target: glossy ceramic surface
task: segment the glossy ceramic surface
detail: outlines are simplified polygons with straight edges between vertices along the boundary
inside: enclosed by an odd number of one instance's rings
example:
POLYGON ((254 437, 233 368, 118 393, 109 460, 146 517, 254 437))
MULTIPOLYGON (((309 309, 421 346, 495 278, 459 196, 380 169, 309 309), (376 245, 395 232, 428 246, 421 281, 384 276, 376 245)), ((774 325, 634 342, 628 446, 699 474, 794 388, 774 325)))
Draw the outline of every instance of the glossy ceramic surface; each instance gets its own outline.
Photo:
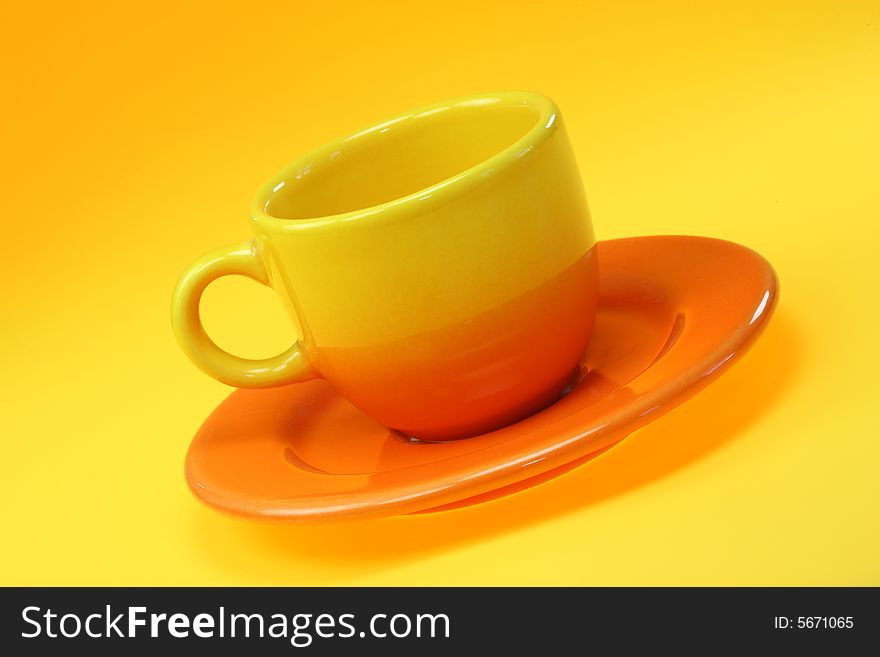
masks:
POLYGON ((566 396, 551 406, 514 425, 466 440, 441 443, 412 442, 364 415, 322 380, 267 390, 238 390, 219 406, 195 436, 186 458, 186 477, 191 489, 200 500, 226 513, 270 521, 300 521, 420 512, 482 501, 541 482, 587 460, 694 394, 716 377, 745 352, 767 322, 777 300, 777 281, 771 266, 755 252, 733 243, 699 237, 651 237, 601 242, 597 247, 601 260, 599 308, 593 338, 581 360, 580 375, 566 396))
POLYGON ((536 94, 515 92, 463 98, 415 110, 330 144, 293 163, 258 193, 251 211, 256 241, 215 251, 194 264, 179 281, 173 304, 173 321, 180 346, 202 370, 231 385, 258 389, 322 376, 351 402, 383 425, 423 439, 451 439, 474 435, 514 422, 555 401, 570 382, 592 330, 597 298, 597 266, 592 228, 579 173, 560 114, 551 100, 536 94), (198 300, 209 282, 226 274, 242 274, 276 289, 300 332, 300 341, 284 354, 261 361, 247 361, 221 351, 204 332, 199 319, 198 300))

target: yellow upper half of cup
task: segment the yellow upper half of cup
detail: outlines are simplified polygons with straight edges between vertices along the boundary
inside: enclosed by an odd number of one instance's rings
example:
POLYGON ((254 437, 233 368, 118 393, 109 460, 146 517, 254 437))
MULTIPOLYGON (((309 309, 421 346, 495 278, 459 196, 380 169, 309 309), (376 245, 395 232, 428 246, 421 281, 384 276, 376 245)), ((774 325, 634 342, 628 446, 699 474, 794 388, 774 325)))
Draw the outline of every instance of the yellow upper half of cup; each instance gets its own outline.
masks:
POLYGON ((592 247, 594 238, 577 166, 557 107, 550 99, 535 93, 509 92, 459 98, 414 110, 332 142, 294 161, 262 188, 252 203, 251 214, 261 250, 268 260, 271 280, 301 324, 306 346, 369 346, 464 321, 532 290, 572 265, 592 247))

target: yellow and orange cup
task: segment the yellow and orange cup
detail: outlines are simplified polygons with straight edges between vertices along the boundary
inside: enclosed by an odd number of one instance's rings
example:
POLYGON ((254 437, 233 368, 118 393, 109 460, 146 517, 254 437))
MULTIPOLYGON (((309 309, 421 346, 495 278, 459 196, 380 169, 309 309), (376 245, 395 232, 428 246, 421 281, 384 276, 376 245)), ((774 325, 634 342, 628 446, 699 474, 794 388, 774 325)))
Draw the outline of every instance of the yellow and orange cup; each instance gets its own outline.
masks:
POLYGON ((204 372, 232 386, 261 388, 323 377, 357 407, 386 426, 423 440, 448 440, 480 434, 520 420, 557 400, 570 382, 589 339, 596 314, 598 275, 595 239, 579 173, 560 113, 552 100, 535 93, 509 92, 460 98, 411 111, 328 144, 295 161, 262 188, 250 207, 254 240, 215 250, 188 267, 175 289, 172 307, 173 328, 183 350, 204 372), (276 290, 299 332, 299 340, 285 353, 263 360, 246 360, 223 351, 207 335, 199 319, 199 299, 207 285, 220 276, 242 274, 276 290))

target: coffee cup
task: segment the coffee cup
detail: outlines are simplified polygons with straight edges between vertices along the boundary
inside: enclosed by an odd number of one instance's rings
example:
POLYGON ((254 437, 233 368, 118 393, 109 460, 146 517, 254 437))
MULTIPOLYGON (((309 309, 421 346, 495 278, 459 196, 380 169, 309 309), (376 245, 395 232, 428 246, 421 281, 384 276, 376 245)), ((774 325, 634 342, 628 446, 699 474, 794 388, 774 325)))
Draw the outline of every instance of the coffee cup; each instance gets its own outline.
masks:
POLYGON ((180 278, 172 298, 172 324, 181 349, 207 374, 234 387, 263 388, 323 378, 340 391, 354 406, 391 429, 422 440, 452 440, 485 433, 520 420, 559 399, 573 378, 594 326, 598 292, 598 273, 594 234, 576 161, 559 111, 551 99, 533 92, 505 92, 459 98, 408 112, 322 146, 292 163, 263 186, 250 206, 253 240, 216 249, 191 265, 180 278), (225 275, 243 275, 274 289, 298 330, 299 338, 285 353, 261 360, 244 359, 222 350, 206 334, 199 317, 199 300, 208 284, 225 275))

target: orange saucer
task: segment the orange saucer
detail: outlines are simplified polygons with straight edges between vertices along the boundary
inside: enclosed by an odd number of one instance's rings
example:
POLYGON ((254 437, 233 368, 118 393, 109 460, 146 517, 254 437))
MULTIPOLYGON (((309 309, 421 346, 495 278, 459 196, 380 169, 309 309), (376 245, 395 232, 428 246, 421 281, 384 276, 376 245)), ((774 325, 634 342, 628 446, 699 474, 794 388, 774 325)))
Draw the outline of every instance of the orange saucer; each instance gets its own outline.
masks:
POLYGON ((295 521, 376 516, 446 509, 491 499, 539 483, 581 464, 691 396, 719 375, 746 351, 768 320, 777 299, 777 281, 771 266, 757 253, 734 243, 698 237, 644 237, 599 243, 600 305, 595 330, 573 389, 552 406, 514 425, 470 439, 444 443, 412 442, 363 415, 322 380, 271 389, 234 391, 210 416, 194 437, 186 458, 186 479, 193 493, 205 503, 229 514, 269 521, 295 521))

